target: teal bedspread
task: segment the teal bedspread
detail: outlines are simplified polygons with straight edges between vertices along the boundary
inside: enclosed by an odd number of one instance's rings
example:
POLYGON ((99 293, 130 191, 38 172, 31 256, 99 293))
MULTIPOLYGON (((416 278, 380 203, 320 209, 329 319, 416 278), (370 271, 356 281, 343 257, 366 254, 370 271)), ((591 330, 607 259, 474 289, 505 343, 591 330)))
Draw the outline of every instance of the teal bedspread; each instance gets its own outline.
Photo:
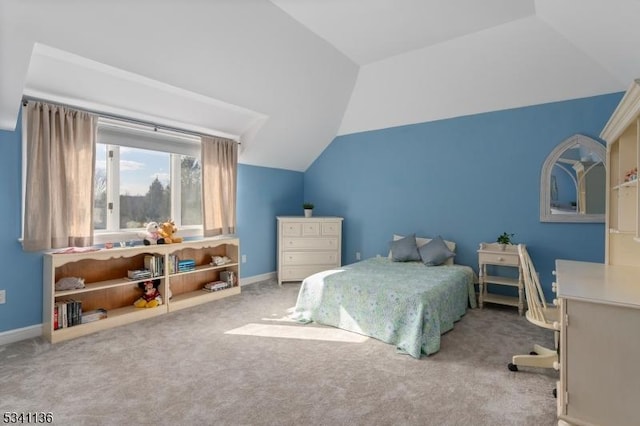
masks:
POLYGON ((428 267, 420 262, 394 262, 387 258, 378 257, 365 260, 338 269, 321 272, 306 278, 301 285, 292 318, 301 323, 313 322, 336 327, 369 336, 394 345, 401 351, 419 359, 422 353, 428 355, 438 351, 440 347, 440 335, 454 328, 454 323, 464 315, 468 306, 475 307, 474 272, 470 267, 459 265, 428 267))

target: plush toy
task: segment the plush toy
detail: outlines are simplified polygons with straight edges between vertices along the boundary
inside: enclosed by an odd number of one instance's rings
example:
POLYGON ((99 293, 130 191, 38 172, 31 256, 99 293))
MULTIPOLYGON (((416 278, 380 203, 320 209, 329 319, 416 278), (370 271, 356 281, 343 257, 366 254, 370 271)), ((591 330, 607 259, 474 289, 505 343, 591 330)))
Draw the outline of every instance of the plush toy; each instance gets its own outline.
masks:
POLYGON ((182 237, 174 235, 177 231, 177 228, 173 220, 165 222, 159 227, 158 233, 160 237, 164 239, 164 243, 170 244, 173 243, 179 243, 183 241, 182 237))
POLYGON ((164 244, 165 242, 159 232, 160 231, 160 227, 157 222, 150 222, 145 225, 145 231, 139 234, 143 239, 144 245, 164 244))
POLYGON ((162 298, 160 292, 158 291, 158 287, 160 284, 160 280, 150 280, 143 282, 139 283, 138 285, 143 291, 142 296, 133 303, 136 308, 152 308, 158 306, 162 304, 162 298))

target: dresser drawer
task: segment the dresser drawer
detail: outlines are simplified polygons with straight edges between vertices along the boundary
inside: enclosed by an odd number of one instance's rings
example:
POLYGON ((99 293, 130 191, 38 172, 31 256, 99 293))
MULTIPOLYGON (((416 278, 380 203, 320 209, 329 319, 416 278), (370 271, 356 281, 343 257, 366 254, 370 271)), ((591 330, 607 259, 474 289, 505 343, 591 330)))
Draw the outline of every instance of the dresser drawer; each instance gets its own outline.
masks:
POLYGON ((320 233, 321 227, 319 222, 306 222, 302 224, 302 236, 320 236, 320 233))
POLYGON ((282 254, 282 265, 328 265, 339 266, 337 251, 323 251, 321 252, 286 252, 282 254))
POLYGON ((325 223, 322 223, 321 228, 321 234, 324 236, 336 236, 340 235, 341 229, 341 223, 337 222, 329 222, 325 223))
POLYGON ((338 246, 338 238, 306 238, 284 237, 282 241, 281 249, 285 251, 293 250, 308 249, 333 250, 337 250, 338 246))
POLYGON ((283 266, 278 277, 280 281, 301 281, 312 274, 326 270, 335 268, 335 265, 311 265, 307 266, 283 266))
POLYGON ((293 236, 293 237, 302 235, 302 223, 290 222, 286 223, 282 223, 281 228, 281 235, 284 236, 293 236))
POLYGON ((484 264, 500 265, 515 266, 519 266, 519 258, 518 254, 506 253, 487 253, 479 252, 479 263, 484 264))

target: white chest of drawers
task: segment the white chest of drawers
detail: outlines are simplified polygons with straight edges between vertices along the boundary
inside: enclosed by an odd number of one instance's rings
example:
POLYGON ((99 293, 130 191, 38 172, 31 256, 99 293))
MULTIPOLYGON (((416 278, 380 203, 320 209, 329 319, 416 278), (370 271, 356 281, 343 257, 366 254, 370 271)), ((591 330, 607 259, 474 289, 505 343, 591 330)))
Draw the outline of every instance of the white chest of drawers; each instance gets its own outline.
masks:
POLYGON ((278 284, 288 281, 301 281, 308 276, 316 272, 341 266, 342 217, 313 217, 309 218, 288 216, 278 216, 277 220, 278 232, 278 284))

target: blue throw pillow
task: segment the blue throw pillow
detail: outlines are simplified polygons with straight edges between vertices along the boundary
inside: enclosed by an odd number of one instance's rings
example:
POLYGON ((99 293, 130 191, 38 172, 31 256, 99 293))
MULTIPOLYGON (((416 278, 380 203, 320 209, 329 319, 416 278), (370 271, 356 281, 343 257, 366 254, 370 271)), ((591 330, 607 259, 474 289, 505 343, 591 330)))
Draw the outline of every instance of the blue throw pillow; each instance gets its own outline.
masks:
POLYGON ((456 254, 450 250, 442 238, 439 236, 419 248, 419 254, 424 264, 428 266, 436 266, 441 265, 450 258, 452 258, 456 254))
POLYGON ((413 261, 417 261, 421 260, 417 245, 414 233, 401 239, 390 242, 391 246, 392 260, 398 262, 413 261))

